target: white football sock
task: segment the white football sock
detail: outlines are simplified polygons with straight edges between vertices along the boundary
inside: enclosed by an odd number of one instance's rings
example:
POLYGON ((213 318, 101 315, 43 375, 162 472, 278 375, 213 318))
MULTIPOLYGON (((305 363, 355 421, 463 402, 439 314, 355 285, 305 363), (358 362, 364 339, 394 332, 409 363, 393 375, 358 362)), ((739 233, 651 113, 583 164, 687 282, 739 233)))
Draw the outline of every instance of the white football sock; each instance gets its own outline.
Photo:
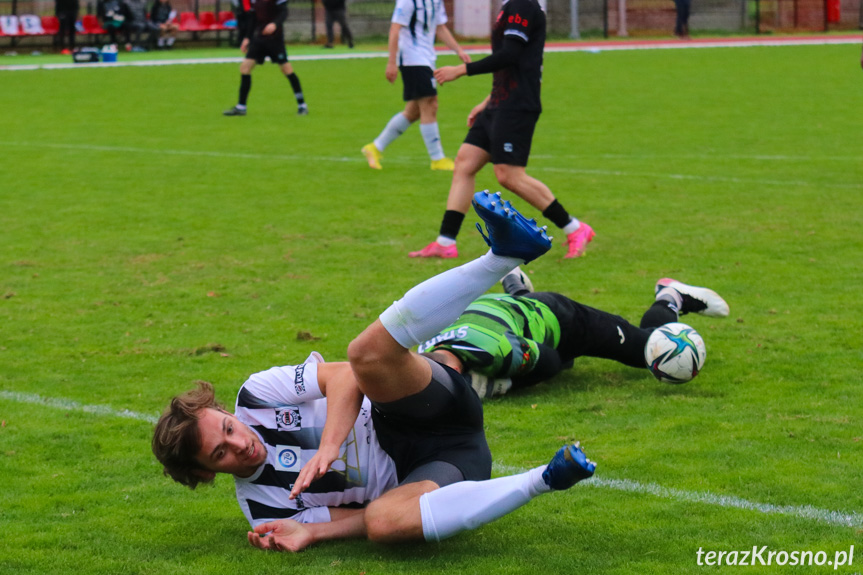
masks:
POLYGON ((580 226, 580 221, 572 216, 570 222, 566 226, 561 229, 566 235, 568 235, 576 231, 580 226))
POLYGON ((470 303, 500 281, 504 275, 522 263, 522 259, 495 255, 490 251, 484 255, 463 265, 446 271, 423 282, 411 289, 399 300, 395 302, 379 316, 382 324, 398 343, 408 349, 428 339, 457 319, 470 303))
POLYGON ((525 504, 535 497, 550 490, 541 477, 546 466, 542 466, 520 474, 477 482, 473 481, 458 482, 420 496, 421 519, 425 541, 440 541, 465 530, 474 529, 500 518, 525 504))
POLYGON ((435 241, 442 246, 447 247, 451 245, 455 245, 457 243, 455 239, 444 236, 438 236, 437 240, 435 241))
POLYGON ((439 160, 445 157, 440 136, 438 124, 437 122, 426 124, 420 124, 419 128, 426 146, 429 155, 432 160, 439 160))
POLYGON ((374 140, 374 144, 378 150, 382 152, 393 141, 400 136, 410 127, 411 122, 400 112, 393 116, 379 136, 374 140))

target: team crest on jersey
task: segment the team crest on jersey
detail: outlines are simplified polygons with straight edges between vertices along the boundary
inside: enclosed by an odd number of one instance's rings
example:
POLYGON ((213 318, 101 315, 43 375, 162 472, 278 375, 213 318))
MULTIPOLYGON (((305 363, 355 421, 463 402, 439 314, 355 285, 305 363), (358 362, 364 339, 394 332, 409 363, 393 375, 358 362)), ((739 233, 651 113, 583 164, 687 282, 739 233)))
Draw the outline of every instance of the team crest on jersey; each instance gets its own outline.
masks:
POLYGON ((298 472, 301 468, 300 448, 292 446, 276 446, 276 453, 277 455, 274 467, 277 471, 298 472))
POLYGON ((305 363, 296 368, 294 386, 295 384, 295 391, 298 396, 303 395, 306 391, 304 380, 304 375, 305 363))
POLYGON ((289 406, 289 407, 277 410, 276 413, 276 423, 278 431, 289 431, 299 429, 301 426, 301 419, 299 407, 295 406, 289 406))

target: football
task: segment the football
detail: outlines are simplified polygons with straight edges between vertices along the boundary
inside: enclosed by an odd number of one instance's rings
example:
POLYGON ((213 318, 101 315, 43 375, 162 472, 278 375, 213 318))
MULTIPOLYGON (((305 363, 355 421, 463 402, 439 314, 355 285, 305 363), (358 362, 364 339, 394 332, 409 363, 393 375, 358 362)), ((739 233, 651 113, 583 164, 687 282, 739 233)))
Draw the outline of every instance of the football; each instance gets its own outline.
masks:
POLYGON ((648 368, 655 377, 663 382, 677 384, 688 382, 696 376, 703 367, 706 356, 706 347, 703 339, 694 328, 682 323, 669 323, 657 328, 650 336, 645 347, 645 359, 648 368))

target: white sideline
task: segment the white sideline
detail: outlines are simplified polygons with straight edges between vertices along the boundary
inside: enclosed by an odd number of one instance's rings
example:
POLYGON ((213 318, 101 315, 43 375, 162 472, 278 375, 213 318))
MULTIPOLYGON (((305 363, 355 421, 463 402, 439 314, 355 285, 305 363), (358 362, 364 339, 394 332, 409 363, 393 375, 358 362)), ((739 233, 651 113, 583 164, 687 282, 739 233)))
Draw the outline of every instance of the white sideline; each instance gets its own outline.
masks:
MULTIPOLYGON (((611 479, 595 477, 582 483, 584 487, 605 488, 621 491, 651 495, 677 501, 706 504, 715 506, 760 512, 765 514, 782 515, 830 525, 857 528, 863 527, 863 515, 853 512, 843 512, 824 509, 811 506, 783 506, 749 501, 735 496, 719 495, 708 492, 694 492, 664 487, 654 483, 643 483, 626 479, 611 479)), ((43 397, 37 394, 0 390, 0 400, 39 405, 100 415, 133 419, 153 424, 157 421, 158 416, 134 412, 126 409, 119 410, 103 405, 87 405, 68 399, 43 397)), ((495 463, 492 468, 496 473, 507 474, 522 473, 528 469, 495 463)))
MULTIPOLYGON (((666 41, 603 41, 562 43, 558 44, 551 42, 546 45, 545 52, 585 52, 596 53, 608 51, 671 49, 726 48, 765 46, 770 47, 812 45, 825 45, 856 44, 862 42, 859 36, 842 36, 756 37, 743 38, 709 39, 689 41, 670 40, 666 41)), ((231 57, 229 58, 202 58, 124 61, 105 63, 100 62, 84 64, 69 63, 49 64, 31 64, 0 66, 0 71, 26 71, 42 69, 79 69, 182 65, 239 63, 243 57, 231 57)), ((293 61, 381 58, 387 57, 387 51, 375 51, 373 52, 354 52, 343 54, 293 55, 289 58, 293 61)), ((490 48, 486 46, 466 48, 467 53, 490 53, 490 48)), ((448 51, 438 49, 442 54, 448 51)))
MULTIPOLYGON (((0 140, 0 146, 17 148, 26 147, 88 151, 186 156, 303 162, 312 162, 365 163, 365 159, 358 153, 354 157, 336 156, 314 156, 306 154, 261 154, 238 152, 221 152, 217 151, 140 148, 129 146, 108 146, 81 144, 42 143, 0 140)), ((790 180, 757 179, 679 174, 667 173, 667 174, 572 168, 563 168, 551 166, 535 166, 530 171, 540 171, 605 176, 611 177, 658 178, 753 185, 788 186, 816 186, 820 188, 863 189, 863 183, 831 183, 790 180)), ((751 160, 779 160, 782 156, 750 156, 751 160)), ((389 163, 413 163, 417 159, 404 157, 400 159, 391 159, 389 163)), ((839 161, 850 158, 831 158, 830 161, 839 161)), ((704 159, 726 158, 714 155, 704 159)), ((800 159, 788 156, 788 161, 796 161, 800 159)), ((551 156, 541 156, 547 159, 551 156)), ((854 161, 860 160, 855 157, 854 161)))

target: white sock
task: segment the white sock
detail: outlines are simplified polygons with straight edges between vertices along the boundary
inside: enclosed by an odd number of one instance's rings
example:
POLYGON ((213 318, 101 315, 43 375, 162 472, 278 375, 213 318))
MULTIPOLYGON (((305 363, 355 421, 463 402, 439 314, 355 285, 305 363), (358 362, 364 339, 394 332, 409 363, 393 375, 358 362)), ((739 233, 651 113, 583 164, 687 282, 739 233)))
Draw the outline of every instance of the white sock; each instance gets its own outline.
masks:
POLYGON ((420 124, 419 128, 426 146, 429 155, 432 160, 439 160, 445 157, 439 131, 438 122, 426 124, 420 124))
POLYGON ((169 37, 167 40, 167 45, 169 46, 173 46, 175 42, 175 38, 173 37, 169 37))
POLYGON ((395 302, 379 316, 382 324, 398 343, 408 349, 428 339, 455 321, 470 303, 498 282, 510 271, 522 263, 521 259, 495 255, 490 251, 484 255, 463 265, 446 271, 423 282, 411 289, 399 300, 395 302))
POLYGON ((580 226, 580 221, 572 216, 570 221, 567 225, 562 228, 562 231, 567 235, 568 235, 576 231, 580 226))
POLYGON ((455 239, 444 236, 438 236, 436 242, 442 246, 447 247, 451 245, 455 245, 457 243, 455 239))
POLYGON ((551 490, 541 478, 545 465, 520 474, 478 482, 468 481, 455 483, 425 494, 420 497, 421 518, 425 541, 440 541, 465 530, 471 530, 500 518, 525 504, 535 497, 551 490))
POLYGON ((655 301, 665 301, 672 305, 668 306, 676 313, 678 313, 683 303, 682 296, 675 289, 668 287, 662 287, 657 293, 655 297, 655 301))
POLYGON ((379 136, 374 140, 374 144, 378 150, 382 152, 393 141, 405 132, 410 127, 411 122, 400 112, 393 116, 379 136))

